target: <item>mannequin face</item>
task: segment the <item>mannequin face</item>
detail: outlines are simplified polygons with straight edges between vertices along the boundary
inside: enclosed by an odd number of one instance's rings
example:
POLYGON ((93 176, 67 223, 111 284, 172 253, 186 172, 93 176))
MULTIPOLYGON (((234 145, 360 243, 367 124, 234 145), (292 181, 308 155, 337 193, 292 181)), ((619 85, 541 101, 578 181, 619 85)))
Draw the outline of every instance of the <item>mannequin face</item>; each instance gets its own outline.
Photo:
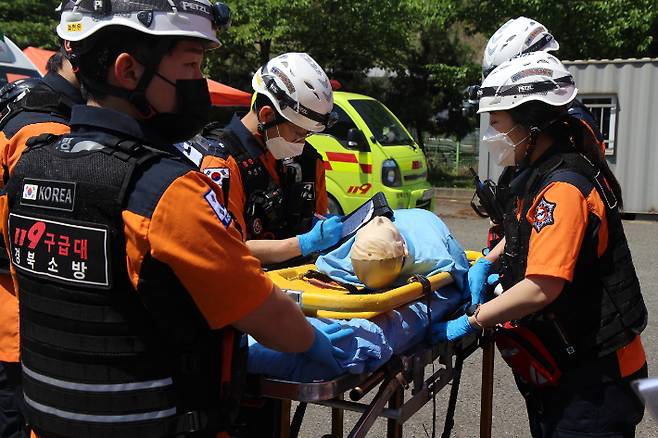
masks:
POLYGON ((515 123, 508 111, 490 111, 490 124, 497 132, 506 133, 512 142, 517 145, 515 149, 515 162, 520 163, 523 159, 526 153, 528 146, 529 134, 529 130, 520 125, 515 123))

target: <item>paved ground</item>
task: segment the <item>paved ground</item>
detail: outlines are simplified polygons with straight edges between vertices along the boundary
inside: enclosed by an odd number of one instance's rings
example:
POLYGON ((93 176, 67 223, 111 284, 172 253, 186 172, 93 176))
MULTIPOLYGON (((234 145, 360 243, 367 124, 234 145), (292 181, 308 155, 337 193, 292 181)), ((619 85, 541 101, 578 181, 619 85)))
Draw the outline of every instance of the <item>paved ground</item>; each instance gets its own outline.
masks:
MULTIPOLYGON (((653 315, 658 315, 658 295, 656 291, 658 283, 658 271, 655 267, 658 242, 658 222, 634 221, 624 221, 625 228, 650 315, 649 325, 643 335, 643 341, 649 360, 649 372, 656 375, 654 361, 658 356, 658 319, 653 315)), ((496 352, 494 395, 493 437, 529 437, 524 405, 521 397, 517 392, 507 366, 496 352)), ((480 249, 484 246, 488 226, 486 220, 477 218, 468 205, 471 194, 465 190, 442 190, 437 193, 437 213, 447 224, 455 237, 468 249, 480 249)), ((452 437, 470 438, 479 436, 479 406, 481 355, 478 350, 465 362, 464 370, 452 437)), ((300 436, 317 438, 330 431, 330 419, 327 408, 309 406, 300 436)), ((408 437, 422 437, 431 436, 432 420, 431 402, 405 424, 404 435, 408 437)), ((637 430, 637 438, 658 437, 658 424, 647 414, 637 430)), ((447 387, 437 397, 437 436, 441 435, 449 391, 447 387)), ((379 419, 369 436, 374 437, 384 437, 386 432, 386 422, 379 419)), ((348 432, 358 417, 351 414, 346 414, 345 428, 348 432)))

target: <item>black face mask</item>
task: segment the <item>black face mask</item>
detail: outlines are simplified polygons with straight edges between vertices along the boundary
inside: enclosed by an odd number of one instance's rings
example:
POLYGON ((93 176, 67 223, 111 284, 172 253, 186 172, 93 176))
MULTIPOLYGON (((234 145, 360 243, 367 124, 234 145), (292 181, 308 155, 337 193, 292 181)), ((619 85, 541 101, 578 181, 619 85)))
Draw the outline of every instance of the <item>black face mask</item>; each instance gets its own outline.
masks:
POLYGON ((178 80, 174 83, 156 73, 161 78, 176 88, 177 107, 175 112, 161 112, 144 121, 144 124, 154 131, 162 138, 168 142, 175 143, 187 140, 199 133, 208 122, 211 103, 206 79, 178 80))

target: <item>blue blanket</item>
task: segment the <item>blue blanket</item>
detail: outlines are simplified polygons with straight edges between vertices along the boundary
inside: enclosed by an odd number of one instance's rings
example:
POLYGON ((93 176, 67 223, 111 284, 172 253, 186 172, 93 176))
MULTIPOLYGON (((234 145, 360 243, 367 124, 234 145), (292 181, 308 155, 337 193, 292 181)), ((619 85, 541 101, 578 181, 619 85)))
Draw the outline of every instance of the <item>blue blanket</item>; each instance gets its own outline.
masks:
MULTIPOLYGON (((394 222, 404 239, 410 254, 406 258, 398 281, 392 287, 404 284, 409 277, 414 274, 432 275, 441 272, 449 272, 453 277, 458 288, 463 289, 467 278, 468 264, 463 248, 451 234, 444 222, 434 214, 426 210, 418 209, 402 209, 394 211, 394 222)), ((355 237, 352 237, 337 248, 325 255, 320 256, 316 262, 318 270, 339 281, 356 285, 363 286, 354 273, 351 262, 350 251, 355 237)))
MULTIPOLYGON (((424 339, 428 325, 427 308, 425 302, 416 302, 377 316, 370 320, 362 319, 338 320, 307 318, 311 324, 318 327, 336 322, 354 328, 354 337, 343 341, 337 345, 349 353, 348 357, 340 362, 343 372, 338 374, 316 362, 310 361, 302 354, 283 353, 271 350, 255 342, 253 338, 249 337, 249 353, 248 372, 265 375, 276 378, 298 382, 308 382, 332 379, 345 372, 357 374, 376 370, 389 360, 393 354, 402 353, 424 339)), ((448 286, 434 293, 431 309, 433 322, 443 320, 464 302, 469 299, 469 295, 452 286, 448 286)))
MULTIPOLYGON (((446 287, 435 293, 432 303, 432 321, 443 320, 469 298, 469 294, 462 292, 467 280, 468 262, 461 246, 453 237, 444 223, 434 214, 421 209, 395 210, 394 220, 406 242, 409 252, 401 273, 399 284, 403 284, 414 273, 430 275, 440 272, 449 272, 455 280, 455 286, 446 287)), ((348 358, 341 361, 342 372, 359 374, 376 370, 389 360, 393 354, 401 353, 424 339, 428 324, 426 303, 416 302, 368 320, 364 319, 338 320, 342 325, 352 327, 355 333, 353 338, 345 340, 338 346, 349 353, 348 358)), ((331 379, 337 377, 334 371, 310 360, 301 354, 281 353, 268 349, 250 339, 248 372, 299 382, 331 379)), ((354 238, 351 238, 339 247, 318 259, 316 263, 318 269, 340 281, 361 285, 353 272, 349 255, 354 238)), ((318 327, 336 322, 328 319, 307 318, 311 324, 318 327)))

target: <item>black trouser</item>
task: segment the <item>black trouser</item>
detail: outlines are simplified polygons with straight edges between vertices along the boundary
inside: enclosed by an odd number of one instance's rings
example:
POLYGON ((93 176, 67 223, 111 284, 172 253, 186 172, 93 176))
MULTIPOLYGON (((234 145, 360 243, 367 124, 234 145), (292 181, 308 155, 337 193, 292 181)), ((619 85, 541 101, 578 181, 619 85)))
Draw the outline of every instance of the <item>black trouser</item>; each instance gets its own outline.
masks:
POLYGON ((647 364, 631 376, 620 380, 588 385, 580 385, 572 381, 566 382, 555 388, 538 390, 531 388, 517 380, 517 384, 526 401, 532 438, 575 438, 590 437, 613 438, 634 438, 636 426, 643 418, 644 406, 632 390, 630 381, 647 376, 647 364))
POLYGON ((9 362, 0 362, 0 438, 21 438, 23 435, 25 421, 20 409, 22 396, 21 391, 21 371, 19 363, 9 362))

